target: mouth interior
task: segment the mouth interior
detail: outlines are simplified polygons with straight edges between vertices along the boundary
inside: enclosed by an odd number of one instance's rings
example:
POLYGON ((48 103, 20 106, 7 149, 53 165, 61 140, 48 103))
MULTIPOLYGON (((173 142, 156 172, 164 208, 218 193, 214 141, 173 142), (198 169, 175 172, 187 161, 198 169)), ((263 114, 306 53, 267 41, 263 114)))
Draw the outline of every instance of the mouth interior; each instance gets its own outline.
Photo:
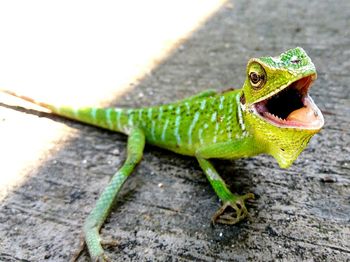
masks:
POLYGON ((275 125, 282 127, 293 127, 309 129, 318 129, 322 127, 323 123, 323 116, 308 94, 308 91, 316 77, 314 74, 300 79, 292 83, 281 91, 262 101, 255 103, 255 108, 258 114, 265 120, 275 125))

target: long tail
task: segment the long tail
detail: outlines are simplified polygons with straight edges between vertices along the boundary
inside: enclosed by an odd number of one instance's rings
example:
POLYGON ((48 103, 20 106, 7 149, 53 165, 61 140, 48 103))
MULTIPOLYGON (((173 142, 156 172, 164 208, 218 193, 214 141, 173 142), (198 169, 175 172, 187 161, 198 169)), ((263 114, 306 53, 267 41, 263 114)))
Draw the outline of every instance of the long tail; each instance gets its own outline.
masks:
POLYGON ((137 113, 139 109, 106 108, 84 107, 61 106, 50 104, 36 100, 30 97, 17 93, 13 91, 4 89, 0 89, 1 92, 14 96, 42 107, 49 110, 54 114, 96 126, 106 129, 123 133, 128 134, 130 127, 134 126, 135 122, 133 118, 137 113))
POLYGON ((0 89, 0 92, 4 93, 20 98, 24 100, 40 106, 44 108, 49 109, 51 111, 52 111, 51 108, 53 106, 46 103, 38 101, 30 97, 19 94, 13 91, 4 89, 0 89))

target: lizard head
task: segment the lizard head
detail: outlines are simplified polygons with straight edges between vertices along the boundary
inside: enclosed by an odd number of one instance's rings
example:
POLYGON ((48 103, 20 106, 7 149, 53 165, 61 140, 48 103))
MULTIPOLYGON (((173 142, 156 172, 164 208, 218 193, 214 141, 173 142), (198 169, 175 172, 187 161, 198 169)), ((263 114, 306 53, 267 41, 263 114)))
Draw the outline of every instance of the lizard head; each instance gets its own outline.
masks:
POLYGON ((250 59, 247 66, 247 75, 241 96, 241 106, 244 113, 245 120, 252 129, 258 139, 257 142, 262 144, 267 153, 275 157, 281 167, 289 167, 306 146, 312 136, 318 132, 322 127, 324 123, 323 115, 311 98, 308 92, 312 84, 316 80, 317 76, 315 67, 310 58, 302 48, 297 48, 289 50, 276 57, 263 57, 250 59))

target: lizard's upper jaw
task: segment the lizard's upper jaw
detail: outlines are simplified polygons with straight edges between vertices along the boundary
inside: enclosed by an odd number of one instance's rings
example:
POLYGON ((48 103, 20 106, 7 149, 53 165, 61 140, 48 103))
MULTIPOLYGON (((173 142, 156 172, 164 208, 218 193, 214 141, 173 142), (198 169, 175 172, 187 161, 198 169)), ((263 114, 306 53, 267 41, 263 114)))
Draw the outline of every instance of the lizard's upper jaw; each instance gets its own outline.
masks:
POLYGON ((283 128, 290 128, 314 130, 318 130, 324 125, 324 119, 322 113, 313 101, 308 92, 313 82, 316 78, 316 74, 311 74, 293 82, 278 92, 261 101, 254 104, 255 113, 266 121, 276 126, 283 128))

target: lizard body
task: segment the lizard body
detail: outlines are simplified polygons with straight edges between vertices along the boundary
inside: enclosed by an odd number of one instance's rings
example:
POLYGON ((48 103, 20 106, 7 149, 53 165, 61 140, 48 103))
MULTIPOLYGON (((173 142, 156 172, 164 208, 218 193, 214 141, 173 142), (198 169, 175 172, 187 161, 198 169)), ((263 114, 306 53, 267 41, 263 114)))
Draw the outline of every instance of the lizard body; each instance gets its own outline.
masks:
POLYGON ((96 261, 106 259, 100 241, 99 231, 104 222, 121 187, 136 165, 141 160, 145 142, 185 155, 195 156, 217 195, 224 204, 213 217, 213 222, 232 224, 239 222, 248 215, 244 200, 255 197, 251 193, 241 196, 232 194, 208 159, 215 158, 233 159, 265 153, 272 155, 283 168, 289 167, 307 145, 311 137, 321 129, 324 123, 322 114, 307 93, 316 76, 316 70, 311 60, 302 48, 298 47, 287 51, 276 57, 263 57, 250 59, 247 66, 247 76, 242 89, 220 93, 210 90, 174 103, 153 107, 134 109, 108 108, 85 108, 63 107, 43 103, 7 90, 2 91, 45 107, 55 114, 128 135, 128 151, 126 161, 113 177, 109 184, 103 192, 84 224, 85 240, 92 260, 96 261), (233 215, 224 214, 228 206, 237 212, 233 215))
POLYGON ((244 139, 246 135, 244 127, 242 130, 242 125, 237 125, 239 118, 243 121, 241 109, 239 109, 237 102, 241 96, 239 91, 228 92, 222 95, 216 95, 209 90, 200 94, 200 97, 192 98, 183 101, 155 107, 132 109, 110 108, 106 109, 96 108, 82 108, 74 109, 70 107, 61 107, 57 108, 49 106, 51 111, 57 114, 73 119, 81 121, 107 129, 129 135, 132 129, 138 127, 144 131, 146 142, 184 155, 195 156, 197 149, 206 144, 217 143, 231 140, 244 139))

